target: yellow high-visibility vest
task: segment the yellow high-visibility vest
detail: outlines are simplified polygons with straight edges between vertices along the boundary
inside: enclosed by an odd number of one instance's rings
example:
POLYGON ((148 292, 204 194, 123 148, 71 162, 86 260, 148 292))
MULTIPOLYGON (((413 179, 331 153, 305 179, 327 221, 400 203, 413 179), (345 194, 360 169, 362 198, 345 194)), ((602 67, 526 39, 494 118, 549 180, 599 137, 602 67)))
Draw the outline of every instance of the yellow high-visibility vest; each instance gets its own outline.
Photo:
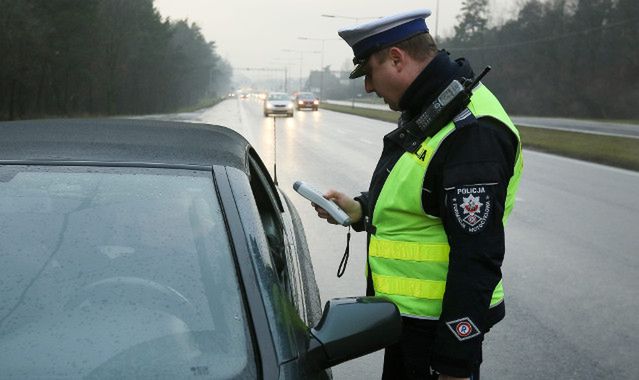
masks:
MULTIPOLYGON (((445 291, 450 248, 441 218, 424 213, 422 205, 422 190, 424 178, 430 162, 442 143, 456 128, 452 121, 434 135, 426 139, 415 153, 405 152, 394 166, 383 186, 373 212, 372 223, 376 229, 374 235, 370 236, 368 262, 376 295, 388 298, 397 305, 402 315, 428 319, 438 319, 441 313, 443 296, 445 291)), ((504 226, 513 207, 523 165, 519 133, 499 102, 487 88, 481 84, 474 89, 468 108, 475 118, 492 117, 505 125, 516 135, 519 142, 513 174, 508 183, 503 222, 504 226)), ((502 302, 504 293, 501 280, 492 293, 491 308, 502 302)))

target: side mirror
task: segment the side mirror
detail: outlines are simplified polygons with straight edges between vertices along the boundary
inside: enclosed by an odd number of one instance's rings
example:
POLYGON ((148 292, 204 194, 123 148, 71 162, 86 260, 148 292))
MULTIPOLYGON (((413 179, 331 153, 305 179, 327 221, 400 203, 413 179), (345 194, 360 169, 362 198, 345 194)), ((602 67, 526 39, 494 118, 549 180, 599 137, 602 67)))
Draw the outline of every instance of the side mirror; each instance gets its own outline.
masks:
POLYGON ((311 331, 312 338, 309 349, 309 355, 321 369, 327 368, 381 349, 398 341, 401 333, 401 319, 398 309, 392 302, 375 297, 334 298, 326 303, 321 320, 311 331))

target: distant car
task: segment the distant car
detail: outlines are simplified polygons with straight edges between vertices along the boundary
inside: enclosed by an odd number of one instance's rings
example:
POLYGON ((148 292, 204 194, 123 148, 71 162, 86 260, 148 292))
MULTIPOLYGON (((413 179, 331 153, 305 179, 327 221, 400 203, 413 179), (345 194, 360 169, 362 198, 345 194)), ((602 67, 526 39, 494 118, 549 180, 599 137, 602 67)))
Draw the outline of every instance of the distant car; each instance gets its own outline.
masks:
POLYGON ((298 111, 304 108, 309 108, 314 111, 318 111, 319 107, 319 101, 312 92, 301 92, 296 95, 295 100, 295 104, 298 111))
POLYGON ((330 377, 330 366, 372 352, 396 341, 400 331, 400 318, 396 307, 387 301, 368 297, 330 300, 323 312, 300 217, 290 201, 273 182, 257 153, 241 135, 223 127, 188 123, 109 119, 0 122, 0 353, 0 378, 201 378, 302 379, 330 377))
POLYGON ((265 117, 273 114, 284 114, 288 117, 293 116, 294 110, 294 106, 290 96, 286 93, 280 92, 273 92, 268 94, 268 95, 264 101, 263 108, 263 112, 265 117))

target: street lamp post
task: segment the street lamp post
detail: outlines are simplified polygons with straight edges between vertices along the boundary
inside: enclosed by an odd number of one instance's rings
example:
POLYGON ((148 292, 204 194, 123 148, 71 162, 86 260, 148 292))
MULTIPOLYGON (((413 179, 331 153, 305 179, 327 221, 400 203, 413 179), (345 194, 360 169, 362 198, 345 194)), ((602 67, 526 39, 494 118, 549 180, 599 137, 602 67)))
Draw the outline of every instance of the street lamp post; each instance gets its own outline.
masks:
POLYGON ((283 91, 288 93, 288 66, 291 65, 297 65, 297 63, 295 62, 280 60, 273 60, 272 59, 271 64, 279 65, 283 65, 284 77, 284 86, 283 91))
MULTIPOLYGON (((332 18, 337 18, 353 20, 355 21, 355 24, 358 24, 360 20, 365 20, 381 18, 382 17, 357 17, 338 15, 326 14, 322 14, 321 17, 332 18)), ((352 108, 354 108, 355 92, 353 83, 351 80, 352 105, 352 108)))
POLYGON ((284 74, 284 86, 286 89, 287 77, 287 69, 285 66, 282 70, 282 68, 260 67, 234 67, 234 70, 240 71, 259 72, 283 72, 284 74))
POLYGON ((435 36, 435 40, 437 43, 438 31, 438 22, 440 10, 439 3, 440 3, 439 0, 437 0, 436 2, 436 6, 435 25, 435 33, 434 38, 435 36))
POLYGON ((334 38, 317 38, 303 37, 301 36, 297 39, 304 40, 317 41, 321 41, 322 45, 321 54, 321 66, 320 64, 321 76, 320 91, 319 98, 321 100, 323 100, 324 77, 324 62, 325 42, 328 41, 339 41, 342 39, 334 38))
POLYGON ((300 63, 299 84, 299 91, 303 90, 302 89, 302 75, 303 55, 306 53, 322 53, 319 51, 304 51, 288 49, 282 49, 282 51, 287 52, 300 53, 300 63))
POLYGON ((354 20, 356 25, 357 24, 358 24, 360 20, 374 19, 381 18, 379 17, 359 17, 345 16, 337 15, 325 14, 320 15, 323 17, 332 18, 338 18, 354 20))

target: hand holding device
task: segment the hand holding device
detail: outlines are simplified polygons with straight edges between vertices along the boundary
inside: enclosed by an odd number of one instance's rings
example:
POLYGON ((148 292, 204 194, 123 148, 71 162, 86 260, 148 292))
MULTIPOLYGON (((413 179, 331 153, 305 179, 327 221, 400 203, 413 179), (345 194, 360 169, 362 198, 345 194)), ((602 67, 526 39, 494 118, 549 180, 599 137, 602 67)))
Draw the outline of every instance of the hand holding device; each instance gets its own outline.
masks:
POLYGON ((317 205, 327 211, 336 222, 344 226, 347 226, 351 224, 351 219, 336 203, 323 197, 321 193, 302 181, 296 181, 293 185, 294 190, 304 197, 317 205))

